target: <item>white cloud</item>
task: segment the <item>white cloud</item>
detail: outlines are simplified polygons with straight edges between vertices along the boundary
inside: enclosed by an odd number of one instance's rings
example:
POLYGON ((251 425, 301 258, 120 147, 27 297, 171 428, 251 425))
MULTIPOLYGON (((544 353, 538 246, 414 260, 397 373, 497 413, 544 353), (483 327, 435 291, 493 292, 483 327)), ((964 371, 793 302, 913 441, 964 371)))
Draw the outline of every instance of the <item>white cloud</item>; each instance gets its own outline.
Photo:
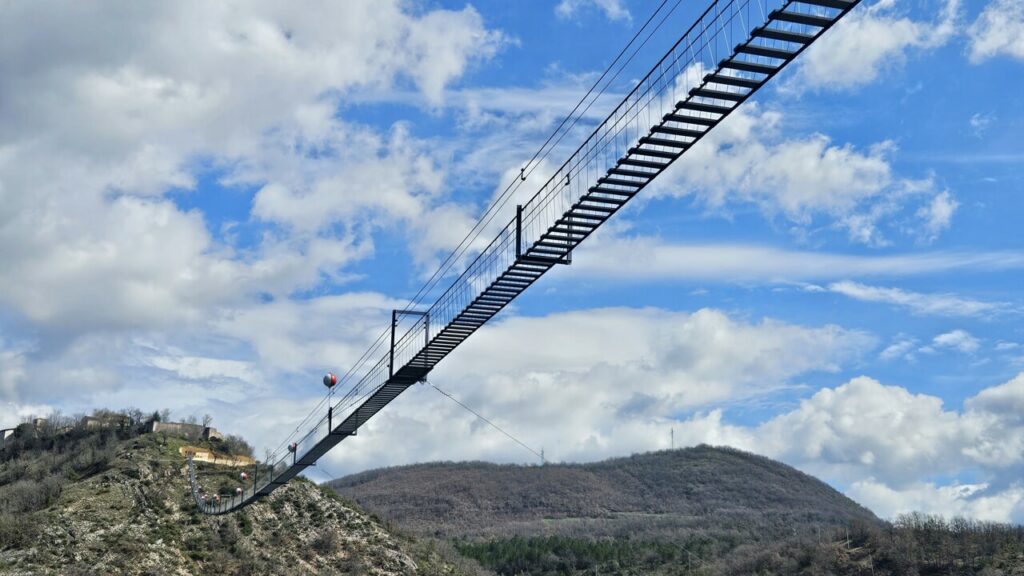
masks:
POLYGON ((629 10, 624 6, 622 0, 561 0, 555 9, 556 15, 561 18, 572 18, 580 11, 587 8, 592 7, 600 9, 609 20, 617 21, 619 20, 628 21, 632 18, 629 10))
POLYGON ((979 112, 972 115, 969 120, 969 124, 977 137, 981 137, 995 119, 994 115, 990 114, 984 114, 979 112))
POLYGON ((942 226, 941 216, 950 216, 940 209, 950 205, 948 193, 938 193, 930 179, 914 180, 895 176, 891 163, 895 147, 892 142, 880 142, 861 152, 851 145, 836 146, 822 133, 800 138, 784 138, 783 115, 773 111, 763 111, 751 103, 735 111, 718 127, 677 161, 650 189, 654 196, 692 196, 712 212, 726 212, 731 205, 754 204, 770 217, 782 216, 800 230, 807 230, 823 219, 831 226, 845 230, 852 241, 873 245, 888 243, 881 226, 907 206, 922 201, 933 203, 935 197, 945 194, 945 202, 935 213, 928 211, 922 213, 926 226, 942 226))
POLYGON ((855 478, 868 471, 889 482, 909 482, 925 474, 945 471, 956 465, 957 456, 950 456, 947 450, 959 440, 958 420, 956 414, 943 411, 941 399, 924 395, 915 395, 902 388, 882 385, 871 378, 860 377, 834 389, 824 389, 802 402, 798 410, 777 416, 758 427, 759 443, 771 454, 781 456, 786 462, 798 462, 834 477, 855 478))
POLYGON ((281 223, 301 233, 314 233, 339 222, 372 221, 376 227, 399 221, 411 221, 419 218, 434 204, 441 190, 442 173, 422 143, 413 141, 402 126, 395 127, 386 142, 368 130, 350 131, 339 126, 335 133, 318 141, 317 145, 339 151, 324 158, 294 158, 291 166, 270 165, 262 168, 259 180, 266 182, 253 199, 252 215, 265 220, 281 223))
POLYGON ((992 0, 967 31, 970 41, 970 61, 977 63, 999 55, 1005 55, 1024 60, 1024 6, 1018 0, 992 0))
POLYGON ((980 301, 962 298, 949 294, 926 294, 907 291, 897 288, 876 287, 849 281, 834 282, 828 286, 829 290, 861 301, 885 303, 905 307, 918 314, 946 316, 987 316, 1000 312, 1008 311, 1009 307, 1004 303, 980 301))
POLYGON ((150 358, 151 364, 156 368, 176 373, 181 378, 191 380, 211 380, 229 378, 251 383, 257 378, 250 362, 229 359, 188 356, 173 356, 161 355, 150 358))
MULTIPOLYGON (((551 460, 594 460, 612 455, 668 447, 668 422, 681 411, 763 395, 792 385, 803 373, 831 371, 859 357, 875 345, 870 335, 833 326, 808 327, 771 320, 750 323, 707 308, 691 314, 655 309, 610 308, 555 314, 538 318, 513 317, 482 329, 431 374, 430 380, 537 449, 543 447, 551 460)), ((483 459, 499 461, 529 461, 529 454, 426 386, 409 391, 368 424, 367 432, 342 447, 326 465, 337 473, 396 463, 440 459, 483 459)))
POLYGON ((911 351, 917 346, 917 340, 912 338, 901 338, 884 349, 879 356, 881 360, 890 361, 901 357, 909 361, 913 361, 914 357, 911 351))
POLYGON ((404 306, 406 302, 374 293, 349 292, 340 295, 297 301, 284 299, 238 311, 219 320, 215 330, 237 341, 246 342, 254 350, 262 367, 284 372, 314 369, 342 372, 359 357, 390 322, 390 310, 404 306))
POLYGON ((1015 378, 1001 385, 985 389, 967 401, 966 405, 971 409, 1001 415, 1015 419, 1019 422, 1024 422, 1024 372, 1015 378))
POLYGON ((958 202, 952 198, 948 191, 943 191, 932 198, 931 202, 918 210, 917 215, 923 222, 922 236, 928 241, 934 241, 940 233, 950 227, 953 215, 959 206, 958 202))
MULTIPOLYGON (((801 56, 797 75, 787 86, 788 90, 823 89, 847 89, 872 83, 887 69, 900 66, 910 50, 931 50, 946 44, 955 35, 959 16, 960 0, 946 0, 933 22, 912 20, 897 13, 897 1, 882 0, 870 6, 852 11, 801 56)), ((938 6, 937 2, 928 6, 938 6)))
POLYGON ((1011 523, 1024 517, 1024 485, 1016 484, 1007 489, 989 494, 987 484, 962 484, 938 485, 934 483, 920 482, 901 489, 895 489, 872 479, 854 482, 847 491, 847 495, 869 508, 883 518, 894 518, 901 514, 920 512, 948 517, 958 516, 993 522, 1011 523))
POLYGON ((912 510, 965 515, 981 519, 1024 522, 1024 487, 1019 480, 1024 461, 1024 420, 1021 409, 1024 404, 1024 373, 1006 383, 985 389, 965 402, 963 411, 946 410, 940 397, 912 393, 900 386, 886 386, 871 378, 859 377, 833 389, 821 389, 790 412, 783 413, 753 427, 724 424, 719 411, 686 419, 676 430, 684 430, 683 440, 691 444, 702 442, 729 444, 773 457, 848 488, 846 493, 885 517, 912 510), (943 485, 921 481, 928 476, 955 476, 968 472, 981 479, 971 485, 953 481, 943 485))
POLYGON ((25 352, 22 348, 13 346, 6 343, 0 337, 0 400, 17 398, 17 392, 25 383, 27 376, 25 352))
POLYGON ((50 406, 41 404, 29 405, 31 404, 20 404, 12 402, 0 402, 0 429, 12 428, 31 418, 38 417, 46 417, 53 413, 54 409, 50 406))
POLYGON ((353 91, 410 85, 429 103, 441 102, 443 89, 475 62, 493 56, 504 36, 486 29, 474 8, 406 13, 404 3, 359 1, 294 11, 271 5, 251 5, 243 12, 203 2, 144 7, 128 12, 97 6, 77 6, 56 22, 47 3, 5 6, 0 23, 0 72, 7 79, 0 89, 0 194, 3 200, 0 210, 0 303, 35 322, 60 325, 63 329, 155 327, 202 318, 218 307, 240 305, 257 290, 278 295, 312 287, 373 247, 366 238, 368 213, 385 214, 382 223, 418 216, 445 202, 438 195, 442 175, 432 157, 398 128, 385 143, 374 134, 336 119, 337 104, 353 91), (300 229, 307 234, 266 233, 242 253, 213 239, 200 212, 182 210, 161 195, 173 187, 191 188, 203 162, 223 170, 225 183, 265 187, 255 200, 254 215, 300 229))
POLYGON ((199 213, 181 213, 171 203, 124 196, 108 202, 98 198, 67 198, 61 207, 44 193, 39 198, 25 201, 25 217, 0 226, 0 239, 6 248, 0 258, 0 301, 39 325, 56 325, 69 332, 108 327, 122 328, 164 326, 196 318, 207 305, 236 301, 247 292, 233 282, 247 276, 245 264, 224 259, 214 254, 211 240, 199 213))
POLYGON ((680 279, 685 280, 790 282, 839 279, 846 277, 899 277, 960 270, 983 270, 1016 269, 1024 267, 1024 254, 1006 252, 980 253, 933 252, 884 256, 862 256, 831 252, 789 250, 759 245, 674 243, 651 237, 627 237, 602 234, 598 232, 581 248, 573 264, 574 274, 580 277, 611 279, 627 279, 632 282, 650 280, 680 279))
POLYGON ((958 329, 945 333, 941 334, 933 338, 933 346, 940 348, 949 348, 957 350, 964 353, 972 353, 977 351, 980 347, 980 341, 969 333, 963 330, 958 329))

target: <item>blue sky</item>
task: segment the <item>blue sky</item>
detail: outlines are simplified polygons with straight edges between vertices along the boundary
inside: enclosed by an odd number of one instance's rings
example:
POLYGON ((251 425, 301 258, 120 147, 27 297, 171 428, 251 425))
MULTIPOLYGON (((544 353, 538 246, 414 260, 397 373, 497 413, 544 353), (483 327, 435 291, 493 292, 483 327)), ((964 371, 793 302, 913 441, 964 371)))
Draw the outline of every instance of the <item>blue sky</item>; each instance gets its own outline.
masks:
MULTIPOLYGON (((327 369, 344 372, 459 240, 654 10, 656 3, 621 0, 563 0, 559 2, 346 2, 297 13, 269 4, 233 8, 195 3, 140 7, 128 15, 104 6, 60 5, 74 17, 56 21, 46 3, 6 6, 0 29, 0 103, 0 411, 0 426, 57 410, 72 413, 98 407, 170 408, 177 417, 210 413, 218 426, 272 449, 322 396, 318 378, 327 369)), ((885 517, 911 509, 1024 522, 1024 349, 1020 191, 1024 180, 1024 6, 1012 0, 867 0, 584 244, 571 266, 556 268, 435 370, 431 379, 556 460, 582 461, 668 447, 670 429, 680 444, 729 444, 777 458, 823 478, 885 517)), ((436 459, 532 462, 533 457, 426 387, 412 389, 322 463, 325 474, 436 459)), ((707 4, 684 0, 554 153, 550 164, 560 163, 707 4)))

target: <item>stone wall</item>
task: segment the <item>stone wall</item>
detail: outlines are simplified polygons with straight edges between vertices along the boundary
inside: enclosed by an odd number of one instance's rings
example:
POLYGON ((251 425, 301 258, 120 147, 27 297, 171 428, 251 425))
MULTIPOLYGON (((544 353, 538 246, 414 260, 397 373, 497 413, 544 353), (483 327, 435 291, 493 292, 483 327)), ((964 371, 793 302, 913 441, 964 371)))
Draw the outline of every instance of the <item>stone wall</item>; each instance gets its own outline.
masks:
POLYGON ((164 432, 175 435, 198 438, 203 436, 204 430, 204 426, 197 424, 192 424, 168 422, 151 421, 148 431, 152 433, 160 432, 164 432))
POLYGON ((147 432, 153 433, 158 432, 165 432, 171 434, 193 438, 200 438, 211 440, 223 440, 223 435, 214 428, 195 424, 168 422, 150 421, 147 432))
POLYGON ((112 428, 119 427, 126 428, 131 425, 131 420, 128 416, 113 415, 96 418, 98 417, 87 416, 82 419, 82 424, 86 429, 91 430, 106 428, 112 428))

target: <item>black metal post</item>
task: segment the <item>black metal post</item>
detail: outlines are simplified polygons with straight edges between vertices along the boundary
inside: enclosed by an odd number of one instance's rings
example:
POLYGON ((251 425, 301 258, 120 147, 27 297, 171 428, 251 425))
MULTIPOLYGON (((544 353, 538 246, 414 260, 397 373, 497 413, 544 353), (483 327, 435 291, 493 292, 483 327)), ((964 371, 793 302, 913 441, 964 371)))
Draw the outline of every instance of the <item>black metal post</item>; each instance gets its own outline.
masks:
POLYGON ((572 254, 571 248, 573 228, 572 223, 573 218, 570 214, 567 219, 567 224, 569 232, 568 237, 566 242, 571 247, 567 251, 565 259, 565 264, 571 264, 572 254))
POLYGON ((567 244, 569 245, 564 261, 567 265, 572 263, 572 248, 571 248, 573 240, 572 237, 572 230, 573 232, 571 216, 568 223, 569 236, 568 234, 567 244))
POLYGON ((389 365, 389 377, 394 377, 394 358, 395 336, 397 317, 397 311, 393 309, 392 315, 390 348, 389 365))
MULTIPOLYGON (((425 341, 424 352, 429 344, 429 313, 424 311, 406 310, 393 310, 392 315, 391 340, 390 363, 390 376, 394 377, 394 360, 395 334, 397 327, 397 317, 401 315, 416 315, 424 318, 425 328, 425 341)), ((424 368, 428 366, 426 358, 424 361, 424 368)))
POLYGON ((328 422, 329 424, 328 429, 329 435, 333 433, 332 417, 333 411, 333 406, 329 406, 328 415, 328 422))
POLYGON ((517 205, 516 220, 516 256, 518 259, 522 254, 521 232, 522 222, 522 205, 517 205))
POLYGON ((429 343, 430 339, 429 336, 430 318, 429 312, 424 314, 425 329, 424 360, 424 366, 425 368, 429 366, 429 343))

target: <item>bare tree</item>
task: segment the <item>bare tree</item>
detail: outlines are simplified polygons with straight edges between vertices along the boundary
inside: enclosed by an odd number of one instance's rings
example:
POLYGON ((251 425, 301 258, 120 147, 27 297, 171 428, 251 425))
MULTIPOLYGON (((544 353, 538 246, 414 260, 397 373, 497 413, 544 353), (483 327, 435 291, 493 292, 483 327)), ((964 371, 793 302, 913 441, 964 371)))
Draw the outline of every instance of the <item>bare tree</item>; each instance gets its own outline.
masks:
POLYGON ((125 414, 129 417, 131 424, 136 425, 143 423, 144 416, 141 410, 134 407, 130 407, 125 410, 125 414))

